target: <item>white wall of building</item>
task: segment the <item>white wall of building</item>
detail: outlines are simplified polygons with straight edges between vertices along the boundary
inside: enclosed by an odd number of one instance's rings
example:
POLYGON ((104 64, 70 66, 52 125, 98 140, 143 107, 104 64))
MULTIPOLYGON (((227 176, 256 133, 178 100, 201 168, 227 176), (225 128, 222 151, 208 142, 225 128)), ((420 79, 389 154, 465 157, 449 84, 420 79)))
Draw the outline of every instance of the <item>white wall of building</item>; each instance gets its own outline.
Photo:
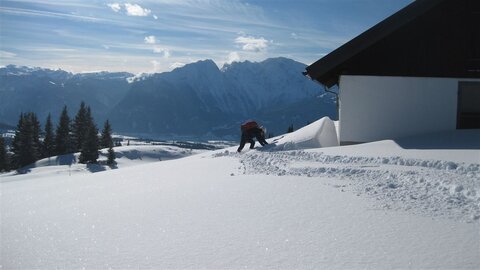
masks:
POLYGON ((364 142, 396 138, 431 132, 456 129, 457 115, 457 105, 458 85, 459 81, 480 81, 476 79, 434 78, 400 77, 358 76, 340 76, 339 86, 340 90, 340 128, 340 142, 364 142))

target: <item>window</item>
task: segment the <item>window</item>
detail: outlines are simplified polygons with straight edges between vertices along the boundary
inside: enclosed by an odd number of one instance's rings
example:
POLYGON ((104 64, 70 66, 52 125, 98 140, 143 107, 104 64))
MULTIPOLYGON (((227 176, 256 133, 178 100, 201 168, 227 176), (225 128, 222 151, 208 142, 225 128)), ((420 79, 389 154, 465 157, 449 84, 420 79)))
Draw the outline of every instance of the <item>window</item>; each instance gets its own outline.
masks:
POLYGON ((457 116, 457 129, 480 129, 480 82, 460 82, 459 85, 458 95, 457 116))

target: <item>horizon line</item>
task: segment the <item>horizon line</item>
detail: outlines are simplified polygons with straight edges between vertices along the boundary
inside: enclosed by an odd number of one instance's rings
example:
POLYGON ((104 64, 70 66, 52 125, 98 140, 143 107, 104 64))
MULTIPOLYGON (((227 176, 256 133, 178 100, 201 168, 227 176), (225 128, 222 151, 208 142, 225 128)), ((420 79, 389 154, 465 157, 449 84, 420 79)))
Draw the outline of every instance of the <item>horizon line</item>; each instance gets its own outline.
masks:
POLYGON ((188 65, 193 64, 200 62, 207 61, 212 61, 220 70, 226 66, 236 63, 243 63, 247 62, 254 63, 261 63, 270 59, 275 59, 282 58, 294 61, 303 64, 307 66, 311 64, 307 64, 294 59, 283 56, 279 56, 277 57, 272 57, 266 58, 260 61, 250 60, 237 61, 233 61, 229 63, 223 63, 223 66, 221 66, 211 58, 207 58, 187 63, 174 67, 168 71, 154 72, 156 71, 150 72, 138 72, 136 73, 128 71, 120 71, 98 70, 86 70, 77 72, 60 67, 53 68, 53 67, 32 66, 26 65, 10 64, 6 64, 0 65, 0 68, 6 68, 12 66, 18 68, 39 69, 46 70, 59 71, 63 71, 74 75, 81 74, 104 73, 127 73, 131 74, 135 76, 153 74, 159 74, 172 71, 178 68, 181 68, 188 65))

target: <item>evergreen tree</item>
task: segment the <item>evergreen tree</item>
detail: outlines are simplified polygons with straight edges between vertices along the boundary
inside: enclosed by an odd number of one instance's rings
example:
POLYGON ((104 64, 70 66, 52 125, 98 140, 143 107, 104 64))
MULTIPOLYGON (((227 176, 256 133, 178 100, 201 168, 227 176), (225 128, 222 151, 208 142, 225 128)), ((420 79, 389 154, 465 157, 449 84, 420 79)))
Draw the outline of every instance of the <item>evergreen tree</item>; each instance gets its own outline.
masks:
POLYGON ((107 160, 107 164, 109 165, 113 165, 115 164, 115 160, 116 158, 115 153, 112 146, 108 149, 107 160))
POLYGON ((20 168, 36 161, 38 157, 38 153, 35 145, 34 130, 34 125, 31 120, 35 119, 31 113, 27 114, 22 113, 20 116, 16 131, 15 136, 12 143, 13 159, 16 167, 20 168))
POLYGON ((91 125, 95 125, 94 123, 94 119, 93 119, 90 106, 87 106, 86 109, 86 128, 88 129, 91 125))
POLYGON ((7 151, 4 139, 0 135, 0 172, 7 171, 8 171, 9 167, 8 157, 7 155, 7 151))
POLYGON ((79 111, 77 113, 73 121, 71 130, 72 132, 72 141, 74 148, 75 151, 80 151, 84 143, 85 138, 88 127, 89 117, 88 113, 87 108, 84 102, 82 101, 80 105, 79 111))
POLYGON ((112 166, 115 162, 116 156, 115 158, 115 153, 113 149, 114 144, 113 146, 112 131, 111 126, 108 120, 104 123, 104 127, 101 134, 100 145, 101 148, 108 148, 107 160, 107 164, 112 166))
POLYGON ((98 138, 98 130, 92 120, 89 124, 84 142, 82 146, 82 147, 79 159, 80 163, 96 163, 99 155, 98 152, 99 141, 98 138))
POLYGON ((44 136, 42 155, 44 157, 50 157, 54 155, 55 155, 55 136, 53 130, 53 126, 51 120, 51 115, 49 114, 46 121, 45 126, 45 138, 44 136))
POLYGON ((294 131, 294 128, 292 123, 288 128, 287 133, 290 133, 294 131))
POLYGON ((21 145, 21 135, 22 135, 21 131, 23 128, 24 115, 25 114, 21 113, 19 118, 15 132, 15 134, 12 141, 12 149, 11 149, 13 153, 12 160, 12 166, 14 167, 18 167, 18 163, 21 145))
POLYGON ((57 155, 61 155, 65 154, 70 153, 73 148, 72 148, 71 144, 70 125, 70 119, 68 115, 67 106, 64 106, 60 118, 59 123, 56 130, 55 143, 55 154, 57 155))
POLYGON ((31 112, 27 114, 28 122, 30 123, 32 132, 32 152, 34 156, 34 159, 37 160, 41 158, 42 156, 42 145, 40 141, 41 126, 35 113, 31 112))
POLYGON ((104 125, 104 127, 101 134, 100 144, 100 148, 108 148, 113 147, 112 131, 111 126, 108 120, 107 120, 104 125))

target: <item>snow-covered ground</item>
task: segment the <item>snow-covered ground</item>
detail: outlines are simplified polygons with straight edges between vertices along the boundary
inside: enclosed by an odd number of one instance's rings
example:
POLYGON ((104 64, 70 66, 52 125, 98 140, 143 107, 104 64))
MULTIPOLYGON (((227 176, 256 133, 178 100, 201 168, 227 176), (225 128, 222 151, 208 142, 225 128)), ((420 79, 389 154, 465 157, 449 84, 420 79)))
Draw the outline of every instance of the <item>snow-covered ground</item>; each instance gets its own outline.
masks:
POLYGON ((462 131, 352 146, 320 148, 314 147, 332 141, 329 120, 322 119, 296 132, 269 140, 270 146, 235 153, 236 147, 202 153, 179 159, 126 166, 119 162, 119 169, 90 173, 67 174, 58 168, 39 173, 40 163, 26 175, 1 174, 1 267, 5 269, 56 268, 72 269, 135 268, 211 269, 266 268, 276 269, 295 268, 370 268, 378 269, 395 268, 477 269, 480 264, 480 137, 479 131, 462 131))
POLYGON ((110 166, 106 165, 107 157, 107 149, 101 149, 99 157, 99 164, 90 164, 86 165, 78 162, 79 158, 79 153, 56 156, 50 158, 46 158, 38 161, 34 164, 21 169, 19 172, 13 171, 8 173, 0 174, 0 182, 11 181, 15 181, 21 179, 29 179, 58 176, 70 176, 78 174, 82 175, 115 169, 123 168, 142 164, 181 158, 188 156, 205 152, 205 150, 188 149, 169 145, 155 145, 144 143, 131 144, 133 146, 123 146, 114 148, 116 155, 115 166, 110 166))

